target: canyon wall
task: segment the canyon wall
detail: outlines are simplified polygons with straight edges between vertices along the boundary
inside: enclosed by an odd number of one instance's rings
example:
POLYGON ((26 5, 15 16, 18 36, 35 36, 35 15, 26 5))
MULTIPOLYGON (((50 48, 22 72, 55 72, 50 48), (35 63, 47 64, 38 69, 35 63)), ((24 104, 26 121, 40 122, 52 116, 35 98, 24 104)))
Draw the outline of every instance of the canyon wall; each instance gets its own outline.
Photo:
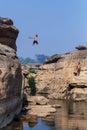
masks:
POLYGON ((36 80, 37 93, 47 94, 49 98, 56 99, 71 99, 75 101, 85 100, 86 102, 87 98, 87 50, 85 47, 84 49, 76 50, 65 54, 61 54, 55 55, 47 59, 44 64, 40 66, 38 71, 37 72, 35 80, 36 80), (79 61, 81 65, 81 69, 80 74, 79 76, 74 74, 76 67, 78 63, 79 61))
POLYGON ((18 35, 19 32, 17 28, 13 26, 13 21, 11 19, 5 18, 0 18, 0 128, 1 128, 5 126, 12 121, 15 116, 16 115, 20 112, 22 105, 22 93, 21 95, 22 79, 21 66, 19 62, 18 58, 16 54, 17 47, 16 46, 16 39, 18 35))

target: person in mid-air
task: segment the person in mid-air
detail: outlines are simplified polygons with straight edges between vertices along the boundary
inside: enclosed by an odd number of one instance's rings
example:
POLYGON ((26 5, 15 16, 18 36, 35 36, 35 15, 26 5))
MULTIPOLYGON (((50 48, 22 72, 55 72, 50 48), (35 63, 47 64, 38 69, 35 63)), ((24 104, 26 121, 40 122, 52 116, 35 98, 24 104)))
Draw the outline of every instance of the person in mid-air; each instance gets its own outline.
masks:
POLYGON ((34 39, 32 46, 33 45, 38 45, 39 44, 38 41, 38 35, 37 34, 33 37, 29 37, 30 39, 34 39))

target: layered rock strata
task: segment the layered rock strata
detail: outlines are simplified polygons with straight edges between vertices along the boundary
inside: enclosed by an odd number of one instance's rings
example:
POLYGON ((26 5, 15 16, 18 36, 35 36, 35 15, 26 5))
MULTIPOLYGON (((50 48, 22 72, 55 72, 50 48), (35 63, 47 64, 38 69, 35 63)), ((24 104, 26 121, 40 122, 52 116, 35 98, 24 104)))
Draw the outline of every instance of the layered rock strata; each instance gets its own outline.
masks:
POLYGON ((11 19, 5 18, 0 18, 0 43, 4 45, 6 45, 14 49, 15 50, 17 50, 16 43, 16 39, 18 35, 19 32, 17 28, 13 25, 13 21, 11 19))
POLYGON ((65 54, 55 55, 46 60, 44 64, 40 66, 40 67, 37 73, 36 78, 36 85, 38 93, 42 93, 46 94, 47 92, 48 97, 54 99, 71 99, 76 101, 85 100, 86 102, 87 98, 87 49, 83 50, 78 50, 71 52, 65 54), (75 75, 74 74, 75 69, 78 63, 79 61, 81 64, 81 69, 80 74, 79 76, 75 75))
POLYGON ((11 19, 5 18, 0 18, 0 128, 4 127, 5 126, 12 121, 16 114, 18 114, 20 112, 22 104, 22 97, 21 93, 22 81, 21 66, 19 62, 18 58, 16 54, 16 43, 15 43, 18 33, 18 29, 16 29, 13 25, 13 23, 11 19))

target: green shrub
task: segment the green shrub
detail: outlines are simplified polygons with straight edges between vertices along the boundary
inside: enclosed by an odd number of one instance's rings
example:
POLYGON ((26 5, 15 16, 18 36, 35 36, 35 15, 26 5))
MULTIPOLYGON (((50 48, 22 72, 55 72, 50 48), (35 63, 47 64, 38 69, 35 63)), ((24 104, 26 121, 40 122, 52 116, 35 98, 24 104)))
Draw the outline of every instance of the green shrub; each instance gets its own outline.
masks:
POLYGON ((29 85, 29 86, 31 89, 30 95, 31 94, 33 97, 36 93, 36 88, 35 81, 34 77, 30 77, 28 81, 29 85))
POLYGON ((36 73, 34 69, 30 69, 29 72, 30 73, 36 73))

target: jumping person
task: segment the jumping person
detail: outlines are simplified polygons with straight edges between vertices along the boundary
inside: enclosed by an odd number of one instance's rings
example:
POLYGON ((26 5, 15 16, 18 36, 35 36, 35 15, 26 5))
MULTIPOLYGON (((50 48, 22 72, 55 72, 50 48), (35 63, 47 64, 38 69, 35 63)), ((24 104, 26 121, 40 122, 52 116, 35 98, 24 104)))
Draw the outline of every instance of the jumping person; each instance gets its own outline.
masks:
POLYGON ((37 34, 33 37, 29 37, 29 38, 34 40, 32 45, 38 45, 39 44, 38 41, 38 35, 37 34))

